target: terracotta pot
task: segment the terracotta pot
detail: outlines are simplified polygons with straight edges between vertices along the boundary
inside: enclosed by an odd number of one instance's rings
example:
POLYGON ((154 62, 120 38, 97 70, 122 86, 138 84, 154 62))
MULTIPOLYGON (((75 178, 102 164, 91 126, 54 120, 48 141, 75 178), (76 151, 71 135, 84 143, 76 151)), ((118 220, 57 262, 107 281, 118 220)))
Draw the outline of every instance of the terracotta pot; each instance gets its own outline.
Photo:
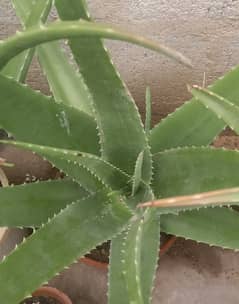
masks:
POLYGON ((45 286, 41 287, 32 294, 32 296, 38 297, 42 296, 43 297, 48 297, 52 298, 56 300, 61 304, 72 304, 71 300, 70 299, 66 294, 59 290, 53 287, 48 286, 45 286))

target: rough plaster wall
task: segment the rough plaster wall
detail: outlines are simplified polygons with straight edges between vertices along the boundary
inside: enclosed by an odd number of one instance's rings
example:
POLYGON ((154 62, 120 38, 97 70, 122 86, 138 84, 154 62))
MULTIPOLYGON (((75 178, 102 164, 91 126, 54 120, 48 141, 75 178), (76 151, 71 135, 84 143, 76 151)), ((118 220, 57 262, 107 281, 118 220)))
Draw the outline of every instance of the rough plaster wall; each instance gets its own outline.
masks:
MULTIPOLYGON (((210 83, 216 78, 238 63, 239 45, 239 0, 233 0, 115 0, 88 0, 92 14, 97 21, 117 24, 125 28, 164 42, 181 51, 193 60, 194 69, 190 70, 143 49, 123 43, 113 42, 108 44, 116 64, 143 112, 144 94, 146 85, 151 85, 154 107, 154 122, 173 110, 189 97, 185 84, 190 83, 202 84, 204 71, 206 76, 206 83, 210 83)), ((19 26, 10 5, 10 0, 0 0, 0 39, 15 31, 19 26)), ((47 92, 47 86, 35 65, 29 77, 30 84, 47 92)))

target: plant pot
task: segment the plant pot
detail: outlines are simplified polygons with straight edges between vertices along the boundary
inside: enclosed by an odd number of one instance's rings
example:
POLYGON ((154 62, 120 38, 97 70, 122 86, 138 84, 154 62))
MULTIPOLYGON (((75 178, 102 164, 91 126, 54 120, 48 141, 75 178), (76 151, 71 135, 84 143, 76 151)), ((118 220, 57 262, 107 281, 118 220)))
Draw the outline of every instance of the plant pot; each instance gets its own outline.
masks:
POLYGON ((66 294, 59 290, 55 288, 47 286, 43 286, 37 290, 32 294, 32 297, 26 299, 21 302, 20 304, 36 304, 34 303, 41 304, 72 304, 71 300, 69 298, 66 294))

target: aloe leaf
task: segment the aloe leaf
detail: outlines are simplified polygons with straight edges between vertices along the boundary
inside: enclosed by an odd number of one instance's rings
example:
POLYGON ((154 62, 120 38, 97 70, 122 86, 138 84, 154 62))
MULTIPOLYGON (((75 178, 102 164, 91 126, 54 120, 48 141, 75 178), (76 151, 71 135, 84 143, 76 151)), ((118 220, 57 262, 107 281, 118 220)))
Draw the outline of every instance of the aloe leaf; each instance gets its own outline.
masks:
POLYGON ((62 102, 66 104, 70 105, 80 110, 85 112, 90 115, 92 115, 92 111, 91 107, 92 103, 92 99, 91 95, 80 74, 75 71, 73 66, 67 61, 67 57, 64 53, 60 48, 59 42, 53 42, 48 44, 37 47, 37 54, 42 68, 48 80, 49 85, 54 97, 56 102, 62 102))
MULTIPOLYGON (((238 187, 239 183, 239 177, 237 173, 237 166, 239 169, 239 153, 236 151, 224 150, 212 148, 192 148, 184 148, 174 149, 159 153, 154 156, 155 176, 153 187, 156 197, 168 197, 178 195, 184 195, 234 187, 238 187)), ((230 247, 233 242, 232 249, 239 247, 236 243, 236 239, 229 236, 229 230, 233 229, 233 225, 236 225, 235 220, 236 214, 232 213, 226 208, 221 208, 205 209, 204 208, 194 211, 180 212, 177 216, 173 215, 163 215, 160 217, 161 221, 161 229, 163 231, 195 240, 224 247, 230 247), (223 213, 225 217, 224 222, 221 219, 223 213), (225 229, 225 234, 222 233, 219 240, 219 235, 225 229), (228 224, 232 221, 231 225, 228 224)))
POLYGON ((24 52, 23 52, 16 57, 11 60, 1 71, 1 75, 2 73, 4 76, 12 78, 19 82, 24 82, 26 78, 27 72, 29 68, 33 55, 34 51, 32 49, 24 52))
MULTIPOLYGON (((12 0, 12 2, 15 7, 16 11, 21 13, 25 12, 26 16, 26 26, 29 27, 40 23, 38 22, 45 22, 50 11, 52 3, 52 0, 38 0, 32 7, 32 1, 22 1, 12 0)), ((1 73, 6 76, 11 77, 20 82, 24 82, 34 54, 34 49, 30 49, 20 54, 15 58, 14 58, 2 69, 1 73)))
MULTIPOLYGON (((150 136, 150 144, 152 149, 152 153, 156 153, 168 149, 186 146, 196 146, 207 145, 212 142, 215 137, 225 128, 226 124, 213 113, 207 110, 202 104, 195 102, 195 97, 191 101, 187 102, 166 118, 164 119, 152 129, 150 136)), ((234 104, 239 106, 239 88, 238 84, 239 70, 239 66, 238 66, 223 77, 216 81, 214 85, 210 86, 210 90, 224 97, 234 104)))
POLYGON ((32 183, 11 187, 0 188, 0 226, 15 227, 38 227, 59 212, 69 204, 82 198, 88 196, 87 192, 80 187, 77 183, 65 180, 61 180, 57 181, 52 181, 32 183))
POLYGON ((57 21, 47 26, 41 24, 41 27, 32 27, 25 31, 19 32, 15 35, 6 39, 5 41, 1 41, 0 50, 0 67, 2 67, 11 59, 23 51, 43 43, 66 38, 72 38, 84 36, 93 37, 97 37, 128 42, 138 45, 168 56, 186 65, 191 66, 190 62, 181 54, 165 46, 146 38, 129 33, 106 25, 89 22, 87 21, 80 20, 78 21, 57 21))
POLYGON ((95 120, 85 113, 63 104, 56 104, 52 99, 32 90, 28 87, 22 85, 12 80, 0 75, 0 89, 1 93, 0 100, 0 125, 18 139, 24 141, 40 144, 72 149, 80 150, 97 154, 99 153, 98 138, 95 120), (87 136, 85 136, 85 130, 87 130, 87 136))
MULTIPOLYGON (((140 36, 136 36, 107 26, 88 22, 81 20, 79 21, 75 21, 55 22, 46 27, 42 25, 41 27, 32 27, 26 31, 13 36, 1 43, 0 50, 0 67, 5 65, 10 59, 26 49, 30 48, 42 43, 64 38, 85 37, 98 37, 122 40, 143 46, 156 51, 170 54, 182 59, 181 55, 172 52, 163 46, 140 36)), ((127 132, 127 139, 130 135, 129 126, 124 126, 124 132, 121 129, 121 133, 127 132)), ((137 137, 131 138, 131 149, 134 153, 134 149, 132 143, 132 139, 136 141, 137 137)), ((131 162, 131 157, 127 153, 127 158, 131 162)), ((135 123, 134 119, 130 116, 131 122, 135 123)), ((135 128, 133 134, 140 132, 138 132, 135 128)), ((110 146, 115 150, 115 144, 110 146)), ((98 114, 100 109, 95 109, 98 114)), ((118 166, 118 164, 113 161, 111 162, 118 166)), ((107 107, 108 114, 111 113, 107 107)), ((93 58, 89 54, 86 56, 93 58)), ((123 156, 119 159, 124 159, 124 154, 123 156)), ((123 141, 124 145, 128 143, 123 141)), ((143 134, 140 136, 144 139, 143 134)), ((110 117, 110 123, 112 120, 110 115, 110 117)), ((98 129, 102 131, 102 127, 98 129)), ((119 160, 117 152, 117 160, 119 160)), ((104 145, 104 140, 101 139, 104 145)), ((121 147, 122 145, 122 138, 121 140, 121 147)), ((137 151, 138 154, 141 151, 137 151)), ((112 122, 111 127, 112 129, 112 122)))
MULTIPOLYGON (((132 97, 129 93, 118 72, 115 68, 105 47, 100 39, 91 37, 89 38, 85 37, 80 39, 70 39, 69 44, 75 59, 79 66, 82 75, 93 97, 93 106, 98 125, 102 152, 103 157, 115 165, 133 176, 134 166, 139 153, 145 149, 147 145, 142 123, 136 106, 132 97)), ((69 1, 61 0, 55 2, 59 15, 64 20, 90 19, 85 2, 82 0, 78 1, 72 0, 69 1)), ((143 165, 143 171, 142 175, 151 180, 151 156, 145 154, 146 160, 143 165)))
POLYGON ((140 185, 140 183, 142 179, 142 170, 144 155, 144 151, 142 151, 138 156, 137 160, 136 160, 134 176, 133 177, 132 195, 133 196, 135 195, 140 185))
MULTIPOLYGON (((76 72, 73 66, 68 61, 68 59, 64 52, 61 48, 58 42, 53 42, 37 47, 36 51, 42 68, 48 80, 49 85, 54 97, 56 102, 62 102, 75 107, 91 115, 92 114, 91 105, 92 101, 91 96, 80 74, 76 72)), ((14 3, 16 12, 19 16, 23 24, 26 25, 27 23, 27 17, 29 13, 32 9, 32 3, 28 1, 22 5, 22 0, 12 0, 14 3)))
POLYGON ((21 19, 25 18, 27 20, 29 17, 33 8, 36 3, 36 1, 34 0, 23 0, 19 1, 15 0, 11 0, 13 6, 15 10, 17 16, 21 19))
POLYGON ((208 90, 195 86, 194 87, 189 89, 196 99, 201 103, 207 108, 217 115, 218 119, 223 120, 233 131, 234 129, 237 134, 239 133, 239 120, 238 122, 239 114, 239 106, 237 106, 221 96, 218 95, 208 90))
POLYGON ((92 192, 94 192, 100 189, 104 186, 112 190, 121 190, 122 187, 126 192, 127 185, 130 181, 131 177, 119 169, 115 167, 101 158, 94 155, 72 150, 52 148, 50 147, 30 144, 22 142, 8 141, 0 140, 1 143, 7 143, 26 149, 30 150, 37 153, 46 158, 56 166, 62 170, 72 178, 81 184, 83 187, 92 192))
POLYGON ((149 134, 151 127, 151 95, 150 88, 148 87, 146 88, 145 105, 146 105, 145 108, 146 109, 145 112, 146 113, 145 118, 145 131, 147 135, 149 134))
POLYGON ((216 208, 210 208, 190 211, 182 212, 178 215, 165 215, 161 216, 161 228, 164 232, 189 239, 194 240, 212 245, 230 249, 239 250, 238 229, 239 231, 239 216, 238 212, 231 209, 222 207, 223 208, 218 207, 216 208))
POLYGON ((181 210, 190 210, 194 208, 198 209, 201 208, 213 207, 227 205, 235 205, 239 204, 239 187, 236 188, 222 189, 206 192, 193 194, 193 195, 178 196, 149 201, 144 203, 141 203, 137 206, 141 208, 144 207, 155 207, 159 208, 160 214, 162 212, 166 212, 170 213, 170 210, 177 210, 177 212, 181 210))
POLYGON ((217 149, 210 147, 201 148, 193 147, 185 148, 174 149, 159 153, 154 155, 155 176, 154 174, 153 188, 156 197, 166 197, 178 195, 184 195, 235 187, 239 186, 239 177, 237 173, 237 168, 239 168, 239 155, 238 151, 219 149, 217 149))
POLYGON ((101 193, 95 196, 70 205, 66 208, 49 222, 43 226, 22 244, 0 264, 0 295, 6 304, 14 304, 19 302, 39 286, 51 278, 66 266, 72 263, 79 257, 85 254, 92 248, 106 240, 111 239, 115 234, 120 232, 131 216, 128 209, 119 200, 113 203, 108 201, 101 193), (13 275, 12 269, 15 270, 13 275))
POLYGON ((110 261, 109 284, 109 303, 117 304, 118 303, 134 303, 145 304, 150 302, 153 281, 157 263, 160 234, 160 224, 159 217, 156 211, 157 210, 149 209, 140 214, 138 218, 129 225, 126 231, 112 240, 110 261))
MULTIPOLYGON (((143 133, 141 121, 133 100, 115 68, 105 47, 100 39, 94 38, 84 39, 71 39, 69 43, 75 59, 79 66, 83 77, 92 94, 101 139, 103 156, 112 163, 132 175, 135 162, 139 153, 147 146, 144 133, 143 133), (121 157, 117 157, 120 153, 121 157)), ((80 18, 90 20, 85 1, 67 0, 57 0, 55 3, 61 19, 66 20, 76 20, 80 18)), ((151 174, 151 164, 150 159, 144 165, 143 175, 151 174)))

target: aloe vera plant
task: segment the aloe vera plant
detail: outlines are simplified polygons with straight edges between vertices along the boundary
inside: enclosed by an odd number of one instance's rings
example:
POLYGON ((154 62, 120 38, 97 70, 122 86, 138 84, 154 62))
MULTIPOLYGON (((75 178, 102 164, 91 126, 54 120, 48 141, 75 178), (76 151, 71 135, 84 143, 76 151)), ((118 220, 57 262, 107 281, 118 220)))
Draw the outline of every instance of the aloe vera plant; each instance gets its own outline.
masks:
POLYGON ((15 141, 1 141, 39 154, 65 173, 63 179, 2 188, 0 192, 0 225, 11 227, 34 227, 34 233, 0 263, 0 295, 5 304, 17 304, 39 286, 102 242, 111 240, 109 271, 108 304, 127 303, 146 304, 150 302, 158 255, 161 231, 226 248, 239 249, 239 241, 237 234, 239 224, 237 212, 223 205, 236 204, 239 200, 239 177, 236 170, 239 166, 239 152, 206 147, 227 124, 238 130, 237 122, 234 118, 237 113, 239 90, 239 66, 216 82, 209 91, 197 88, 190 89, 195 97, 158 124, 151 130, 150 90, 146 91, 146 118, 144 127, 134 101, 113 64, 101 38, 117 39, 137 44, 166 55, 188 66, 191 62, 179 53, 160 44, 105 25, 92 22, 84 0, 55 0, 55 5, 61 21, 45 24, 52 5, 52 0, 11 0, 23 26, 24 30, 0 43, 0 126, 14 136, 15 141), (52 92, 52 98, 35 91, 23 84, 34 53, 38 57, 52 92), (75 71, 57 40, 66 39, 79 70, 75 71))

